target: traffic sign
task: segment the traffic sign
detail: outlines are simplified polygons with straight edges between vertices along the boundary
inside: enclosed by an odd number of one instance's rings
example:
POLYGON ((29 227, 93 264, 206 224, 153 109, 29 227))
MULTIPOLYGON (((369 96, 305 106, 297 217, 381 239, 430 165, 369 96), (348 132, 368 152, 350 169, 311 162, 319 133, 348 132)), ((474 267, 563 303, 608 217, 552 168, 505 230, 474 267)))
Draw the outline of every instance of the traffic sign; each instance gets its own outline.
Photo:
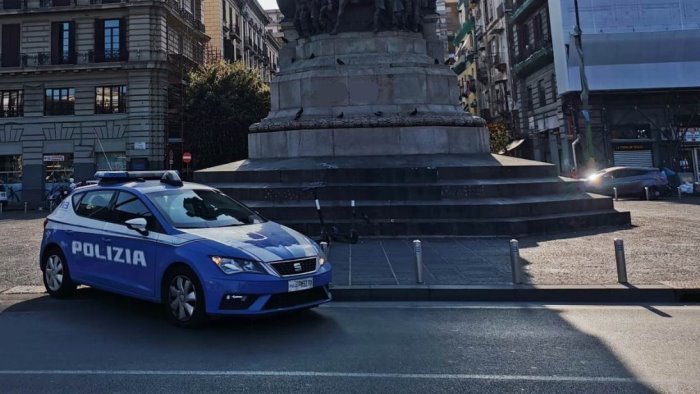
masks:
POLYGON ((191 162, 192 158, 192 157, 191 153, 187 152, 184 152, 182 157, 182 161, 186 164, 188 164, 191 162))

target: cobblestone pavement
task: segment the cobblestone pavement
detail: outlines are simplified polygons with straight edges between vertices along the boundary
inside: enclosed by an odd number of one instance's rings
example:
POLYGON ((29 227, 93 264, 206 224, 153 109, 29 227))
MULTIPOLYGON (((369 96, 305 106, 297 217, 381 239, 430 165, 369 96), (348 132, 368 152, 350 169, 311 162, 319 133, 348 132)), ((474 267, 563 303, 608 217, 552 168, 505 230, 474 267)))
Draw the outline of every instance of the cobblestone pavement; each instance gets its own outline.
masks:
MULTIPOLYGON (((531 237, 520 239, 521 253, 526 282, 534 284, 612 284, 616 282, 615 262, 613 244, 614 237, 625 239, 628 277, 631 284, 669 284, 680 287, 700 287, 700 198, 687 198, 683 200, 646 201, 630 200, 616 202, 617 209, 632 211, 632 228, 612 229, 531 237)), ((424 279, 426 284, 470 285, 506 284, 510 282, 508 238, 470 238, 457 237, 453 238, 422 238, 425 269, 424 279)), ((330 258, 334 265, 334 285, 407 285, 415 283, 414 259, 412 239, 396 238, 373 239, 365 238, 358 245, 336 244, 332 245, 330 258)), ((38 268, 38 249, 42 233, 43 214, 6 212, 0 222, 0 291, 19 285, 41 285, 41 278, 38 268)))

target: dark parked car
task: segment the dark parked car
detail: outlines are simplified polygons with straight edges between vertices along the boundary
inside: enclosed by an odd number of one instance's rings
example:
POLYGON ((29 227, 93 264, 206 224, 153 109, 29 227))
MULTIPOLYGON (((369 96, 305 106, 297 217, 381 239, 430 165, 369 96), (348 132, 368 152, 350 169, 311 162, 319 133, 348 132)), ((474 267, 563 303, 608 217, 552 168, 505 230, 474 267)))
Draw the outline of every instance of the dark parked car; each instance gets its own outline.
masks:
POLYGON ((669 183, 666 174, 658 169, 646 167, 613 167, 599 171, 586 179, 586 190, 589 192, 612 196, 614 195, 614 188, 616 188, 618 196, 638 196, 642 198, 646 198, 646 192, 645 187, 649 189, 650 198, 654 199, 669 192, 669 183))

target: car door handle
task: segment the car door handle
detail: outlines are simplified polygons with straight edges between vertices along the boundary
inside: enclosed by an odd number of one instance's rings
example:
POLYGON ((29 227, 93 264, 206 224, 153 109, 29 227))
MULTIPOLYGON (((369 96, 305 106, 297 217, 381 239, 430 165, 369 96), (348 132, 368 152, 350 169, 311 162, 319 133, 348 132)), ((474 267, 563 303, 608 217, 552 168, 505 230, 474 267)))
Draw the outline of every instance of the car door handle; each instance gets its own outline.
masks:
POLYGON ((110 238, 106 237, 102 237, 101 240, 106 243, 109 243, 113 240, 110 238))

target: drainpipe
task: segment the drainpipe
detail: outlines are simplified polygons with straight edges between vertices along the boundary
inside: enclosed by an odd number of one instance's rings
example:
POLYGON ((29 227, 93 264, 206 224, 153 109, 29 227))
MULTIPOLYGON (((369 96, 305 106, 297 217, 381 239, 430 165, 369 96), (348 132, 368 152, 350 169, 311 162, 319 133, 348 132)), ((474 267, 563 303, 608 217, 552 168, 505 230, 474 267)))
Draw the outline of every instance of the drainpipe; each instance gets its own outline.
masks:
POLYGON ((573 166, 574 171, 578 172, 577 158, 576 149, 576 145, 580 143, 580 136, 576 136, 578 137, 572 142, 571 146, 572 146, 573 166))

